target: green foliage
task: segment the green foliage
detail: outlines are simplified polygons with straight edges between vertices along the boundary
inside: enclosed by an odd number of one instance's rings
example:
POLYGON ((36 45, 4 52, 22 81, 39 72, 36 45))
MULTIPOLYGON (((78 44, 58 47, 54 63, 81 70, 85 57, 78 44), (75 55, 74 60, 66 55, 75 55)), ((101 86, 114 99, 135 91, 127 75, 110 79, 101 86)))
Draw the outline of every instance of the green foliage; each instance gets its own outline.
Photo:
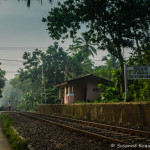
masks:
POLYGON ((93 74, 94 74, 100 77, 113 81, 113 84, 111 85, 106 86, 102 84, 99 84, 98 87, 100 90, 100 97, 94 100, 93 103, 99 103, 114 102, 118 102, 123 100, 124 98, 124 93, 120 94, 120 89, 119 84, 121 83, 120 76, 119 64, 115 56, 111 55, 104 56, 102 60, 105 61, 105 65, 98 67, 97 67, 93 70, 93 74))
POLYGON ((82 51, 80 51, 72 55, 72 57, 70 61, 69 60, 69 65, 67 67, 67 73, 66 80, 72 79, 78 77, 79 77, 86 74, 90 73, 92 71, 93 65, 92 61, 88 58, 83 55, 82 51))
MULTIPOLYGON (((129 97, 130 101, 150 101, 150 79, 146 79, 148 80, 140 80, 128 81, 129 93, 129 97)), ((137 49, 134 51, 133 52, 130 57, 128 61, 127 60, 127 65, 148 65, 149 67, 150 63, 150 40, 149 42, 148 37, 145 37, 146 42, 142 42, 141 45, 139 45, 137 49)))
POLYGON ((77 101, 74 103, 81 104, 88 103, 90 102, 86 102, 82 100, 81 101, 77 101))
POLYGON ((95 99, 94 100, 92 103, 102 103, 102 99, 103 98, 99 97, 95 99))
MULTIPOLYGON (((5 75, 5 71, 3 71, 0 67, 0 99, 2 96, 2 89, 5 85, 5 80, 6 82, 5 75)), ((0 64, 1 66, 1 61, 0 64)))
POLYGON ((94 44, 90 41, 90 38, 86 32, 81 34, 82 35, 82 39, 81 37, 77 37, 74 39, 73 40, 73 44, 72 46, 71 44, 69 49, 73 52, 80 52, 81 50, 81 53, 84 57, 85 58, 89 57, 91 54, 94 58, 94 54, 97 54, 97 50, 94 46, 96 45, 94 44))
POLYGON ((16 133, 11 126, 14 124, 14 121, 7 115, 3 113, 3 114, 0 115, 0 118, 2 122, 2 125, 4 133, 8 139, 12 149, 17 150, 28 150, 28 141, 21 139, 19 135, 17 134, 16 133))
POLYGON ((55 104, 58 99, 58 88, 53 88, 53 85, 58 84, 70 79, 75 78, 79 76, 84 75, 88 73, 92 70, 93 64, 91 60, 83 55, 81 55, 81 51, 75 53, 71 55, 70 55, 66 52, 59 46, 57 42, 56 42, 52 45, 50 45, 45 53, 40 50, 36 49, 32 52, 25 52, 23 55, 24 64, 23 62, 24 67, 19 69, 18 72, 18 76, 17 76, 13 79, 8 84, 4 89, 4 97, 3 101, 5 105, 6 108, 7 106, 8 101, 12 101, 12 106, 14 109, 25 110, 35 110, 35 103, 41 104, 39 103, 55 104), (41 98, 41 93, 42 81, 45 85, 46 101, 45 100, 45 95, 41 98), (43 69, 43 78, 42 75, 42 67, 43 69))
POLYGON ((112 100, 122 100, 119 94, 119 90, 117 88, 113 87, 109 87, 102 84, 99 84, 98 87, 100 90, 100 94, 103 101, 108 102, 112 100))
POLYGON ((143 88, 141 88, 140 93, 140 98, 145 101, 150 101, 150 80, 149 80, 142 82, 143 84, 143 88))
MULTIPOLYGON (((125 61, 124 57, 124 53, 128 48, 132 51, 131 55, 127 63, 130 65, 150 65, 150 35, 149 31, 150 27, 150 0, 138 0, 140 1, 128 0, 115 1, 109 0, 102 1, 94 0, 90 1, 80 0, 65 0, 57 3, 59 4, 57 6, 50 10, 49 15, 41 20, 47 24, 49 33, 52 38, 57 40, 61 38, 63 42, 66 38, 73 38, 73 45, 70 46, 71 53, 69 54, 60 47, 56 41, 53 45, 50 45, 45 53, 37 49, 31 53, 25 52, 23 56, 24 62, 24 68, 19 70, 19 76, 12 80, 11 83, 19 92, 17 100, 15 100, 14 105, 22 109, 25 108, 26 110, 33 109, 35 102, 41 103, 41 89, 42 83, 41 78, 43 78, 41 74, 42 66, 43 68, 45 89, 46 87, 46 103, 55 103, 55 99, 58 99, 58 91, 52 87, 53 85, 64 82, 73 78, 75 78, 88 73, 92 73, 100 77, 105 78, 114 82, 114 87, 99 87, 104 91, 101 93, 103 96, 103 101, 118 100, 122 100, 124 96, 121 94, 124 89, 124 65, 125 61), (107 50, 110 54, 102 60, 106 62, 103 66, 95 67, 93 70, 93 63, 88 57, 97 53, 97 49, 94 48, 96 44, 100 50, 107 50), (82 33, 82 37, 76 37, 77 32, 82 26, 86 26, 86 32, 82 33)), ((138 99, 149 100, 149 82, 143 81, 134 81, 129 83, 129 94, 132 100, 138 99)), ((13 95, 17 91, 13 91, 8 98, 6 93, 6 100, 11 99, 9 98, 15 99, 13 95)), ((0 78, 0 92, 2 87, 4 82, 1 82, 1 75, 0 78)), ((30 0, 27 0, 27 6, 30 7, 30 0)), ((99 100, 94 101, 99 103, 99 100)))
POLYGON ((120 75, 120 70, 114 69, 112 69, 111 72, 112 77, 111 80, 113 81, 112 85, 109 84, 108 86, 102 85, 104 84, 99 84, 98 87, 100 90, 101 103, 102 102, 116 102, 123 101, 124 99, 124 93, 120 93, 120 86, 119 86, 121 82, 120 75))
POLYGON ((99 101, 95 100, 91 103, 116 103, 121 102, 121 101, 117 99, 107 100, 103 100, 105 99, 101 100, 97 100, 99 101))
POLYGON ((47 18, 43 18, 43 21, 46 22, 50 36, 54 39, 58 39, 62 38, 64 40, 68 38, 75 38, 77 31, 82 28, 83 23, 88 28, 86 33, 88 38, 93 42, 99 45, 99 50, 107 50, 111 54, 117 57, 120 67, 120 78, 122 89, 121 87, 121 92, 124 86, 124 81, 123 77, 124 73, 124 68, 123 70, 125 60, 123 56, 123 51, 129 49, 135 52, 140 56, 142 50, 140 47, 144 45, 144 47, 147 46, 150 40, 149 39, 150 16, 148 15, 150 12, 149 8, 150 6, 150 1, 148 0, 133 1, 127 0, 122 0, 114 1, 110 0, 100 1, 96 0, 88 1, 80 0, 82 1, 76 0, 66 0, 60 3, 60 1, 57 7, 51 9, 47 18))
POLYGON ((18 102, 19 99, 20 101, 21 95, 21 91, 17 88, 13 88, 11 84, 10 85, 10 81, 7 81, 4 88, 3 89, 3 95, 2 93, 3 96, 0 100, 1 100, 2 106, 6 108, 7 110, 8 102, 9 101, 10 101, 12 105, 12 108, 15 109, 16 109, 15 105, 16 106, 18 102))
MULTIPOLYGON (((32 91, 34 86, 35 86, 33 83, 32 87, 33 86, 31 90, 30 88, 30 84, 31 84, 30 80, 26 80, 23 82, 19 81, 22 80, 18 77, 20 76, 16 77, 10 81, 11 85, 14 88, 12 89, 16 89, 17 93, 18 91, 19 96, 14 98, 11 98, 10 101, 12 102, 12 106, 14 109, 21 110, 28 110, 34 107, 34 101, 33 101, 35 97, 32 97, 33 93, 32 91)), ((36 92, 38 92, 37 90, 36 92)))
MULTIPOLYGON (((118 69, 119 69, 119 63, 116 58, 116 57, 112 55, 108 55, 104 57, 103 56, 102 61, 105 61, 105 64, 101 66, 97 67, 96 66, 94 70, 93 68, 92 74, 93 74, 102 78, 104 78, 108 80, 114 81, 115 80, 117 79, 118 80, 120 75, 120 73, 118 69), (115 79, 114 78, 115 76, 115 79)), ((120 83, 119 82, 119 81, 115 81, 116 82, 120 83)))
POLYGON ((149 64, 150 66, 150 42, 148 43, 145 44, 147 45, 143 44, 142 43, 141 47, 139 47, 137 51, 134 51, 132 52, 130 57, 127 62, 128 65, 145 65, 149 64), (140 49, 140 53, 139 51, 140 49))
POLYGON ((130 81, 129 83, 129 87, 128 85, 129 89, 129 99, 132 101, 150 101, 150 79, 146 80, 140 80, 130 81))
MULTIPOLYGON (((95 103, 100 102, 111 102, 123 101, 125 99, 125 95, 124 93, 120 93, 119 89, 119 85, 121 81, 120 80, 119 75, 120 77, 120 70, 112 70, 112 74, 113 78, 112 79, 114 83, 114 85, 113 87, 107 86, 103 86, 105 85, 99 84, 98 86, 101 92, 100 95, 101 95, 101 99, 99 101, 95 100, 95 103)), ((150 101, 150 79, 146 79, 148 80, 140 80, 128 81, 129 101, 150 101)))
POLYGON ((47 103, 50 104, 55 104, 55 101, 58 100, 58 88, 51 88, 47 89, 47 93, 46 91, 47 95, 48 99, 47 98, 47 103))

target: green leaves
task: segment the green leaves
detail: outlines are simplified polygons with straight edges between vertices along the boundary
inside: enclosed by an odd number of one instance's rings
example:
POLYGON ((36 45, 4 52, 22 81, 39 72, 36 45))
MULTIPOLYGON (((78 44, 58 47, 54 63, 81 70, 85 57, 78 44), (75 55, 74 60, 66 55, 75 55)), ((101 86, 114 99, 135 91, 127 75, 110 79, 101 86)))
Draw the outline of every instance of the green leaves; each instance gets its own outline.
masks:
POLYGON ((1 119, 4 132, 4 133, 8 139, 12 149, 19 150, 26 150, 24 149, 28 150, 28 142, 27 140, 23 140, 16 132, 12 127, 13 124, 14 126, 14 120, 12 120, 12 118, 6 114, 5 115, 4 113, 0 115, 0 119, 1 119))
POLYGON ((119 94, 119 90, 117 88, 113 87, 109 87, 102 84, 98 84, 98 88, 100 89, 100 95, 102 99, 103 102, 112 102, 112 100, 116 101, 120 101, 123 100, 121 96, 119 94))
POLYGON ((74 52, 78 52, 82 53, 83 56, 84 54, 85 59, 91 55, 94 57, 94 54, 97 54, 97 49, 93 46, 96 46, 90 41, 90 37, 86 31, 85 33, 80 34, 82 35, 82 39, 81 37, 76 37, 73 41, 73 45, 70 46, 70 50, 74 52))
POLYGON ((52 45, 50 45, 45 53, 40 50, 36 49, 32 52, 25 52, 23 56, 24 62, 24 68, 22 68, 18 70, 19 76, 11 80, 11 84, 12 84, 14 88, 18 89, 18 93, 19 91, 21 93, 16 101, 13 96, 11 101, 14 101, 14 104, 17 108, 26 110, 35 108, 34 107, 34 103, 36 102, 41 103, 42 99, 41 98, 41 90, 43 83, 42 85, 43 82, 45 86, 46 98, 46 102, 49 103, 55 103, 55 100, 58 99, 58 89, 53 88, 53 85, 61 83, 73 78, 83 75, 87 74, 93 66, 91 60, 84 56, 82 52, 76 53, 72 55, 68 55, 63 49, 63 48, 58 45, 58 42, 56 42, 52 45), (43 77, 42 74, 42 67, 43 69, 43 77))
MULTIPOLYGON (((47 25, 50 36, 54 39, 67 38, 74 38, 77 32, 83 23, 84 24, 88 25, 87 32, 90 36, 89 41, 99 44, 99 50, 107 50, 111 54, 117 57, 119 61, 121 70, 121 77, 123 82, 123 64, 125 61, 123 54, 123 51, 129 49, 139 53, 143 50, 138 48, 143 45, 143 43, 149 44, 149 40, 150 14, 150 9, 149 11, 150 3, 148 0, 139 0, 141 1, 133 0, 118 0, 120 1, 104 0, 106 1, 98 0, 87 1, 81 0, 82 1, 77 0, 71 1, 73 0, 66 0, 60 4, 49 12, 49 15, 46 20, 47 25)), ((93 48, 91 55, 96 53, 93 48)), ((88 48, 84 48, 85 52, 88 48)))
MULTIPOLYGON (((6 82, 5 75, 5 71, 0 68, 0 99, 2 96, 2 89, 5 85, 5 80, 6 82)), ((1 62, 0 64, 1 66, 1 62)))

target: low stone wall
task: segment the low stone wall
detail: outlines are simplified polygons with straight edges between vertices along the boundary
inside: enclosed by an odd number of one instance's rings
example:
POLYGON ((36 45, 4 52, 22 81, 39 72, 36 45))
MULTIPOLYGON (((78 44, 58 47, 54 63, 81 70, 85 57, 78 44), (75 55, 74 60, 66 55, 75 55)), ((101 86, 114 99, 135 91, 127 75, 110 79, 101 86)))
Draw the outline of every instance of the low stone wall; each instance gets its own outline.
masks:
POLYGON ((100 121, 110 123, 114 123, 112 122, 119 123, 123 123, 127 124, 129 123, 135 125, 141 125, 146 127, 146 126, 150 127, 150 102, 143 102, 137 103, 139 102, 134 103, 130 103, 129 102, 125 103, 116 103, 96 104, 69 104, 65 105, 61 104, 47 105, 38 105, 38 111, 39 113, 50 114, 55 114, 55 115, 59 114, 72 116, 73 118, 86 119, 100 121))

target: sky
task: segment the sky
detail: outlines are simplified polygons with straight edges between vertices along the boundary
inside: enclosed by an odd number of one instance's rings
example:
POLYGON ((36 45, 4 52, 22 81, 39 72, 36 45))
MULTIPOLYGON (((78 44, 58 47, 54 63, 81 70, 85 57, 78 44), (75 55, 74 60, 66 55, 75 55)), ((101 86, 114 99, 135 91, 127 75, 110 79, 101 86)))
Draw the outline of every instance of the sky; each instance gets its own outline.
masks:
MULTIPOLYGON (((52 40, 48 34, 48 31, 46 30, 47 26, 41 21, 43 17, 47 17, 50 10, 57 5, 58 0, 54 0, 52 4, 47 1, 49 0, 43 0, 42 6, 37 0, 32 0, 30 8, 26 7, 26 2, 22 0, 23 1, 18 2, 18 0, 0 0, 0 62, 2 62, 2 64, 0 68, 6 71, 6 75, 5 76, 7 80, 14 78, 15 75, 18 69, 23 66, 21 62, 9 61, 7 60, 16 60, 23 61, 22 57, 24 52, 27 51, 31 52, 35 49, 38 48, 41 50, 45 51, 49 45, 53 44, 54 41, 52 40)), ((95 60, 101 60, 102 56, 108 55, 106 54, 108 53, 102 51, 97 53, 99 54, 92 59, 95 60)), ((60 45, 61 46, 65 49, 67 49, 72 40, 70 40, 72 39, 68 40, 63 44, 59 41, 60 45)), ((99 61, 95 61, 95 65, 99 65, 103 62, 99 61)))
POLYGON ((23 1, 18 2, 18 0, 0 0, 0 62, 2 62, 1 68, 6 71, 6 77, 8 80, 14 77, 15 74, 17 70, 21 67, 22 67, 22 63, 20 62, 2 60, 2 59, 17 60, 22 60, 23 53, 26 51, 31 51, 37 48, 44 50, 51 44, 51 40, 46 29, 46 25, 41 21, 43 17, 48 15, 48 11, 50 10, 52 5, 46 0, 43 1, 43 5, 41 7, 41 4, 34 0, 32 1, 31 6, 30 8, 26 7, 26 3, 27 2, 23 1))

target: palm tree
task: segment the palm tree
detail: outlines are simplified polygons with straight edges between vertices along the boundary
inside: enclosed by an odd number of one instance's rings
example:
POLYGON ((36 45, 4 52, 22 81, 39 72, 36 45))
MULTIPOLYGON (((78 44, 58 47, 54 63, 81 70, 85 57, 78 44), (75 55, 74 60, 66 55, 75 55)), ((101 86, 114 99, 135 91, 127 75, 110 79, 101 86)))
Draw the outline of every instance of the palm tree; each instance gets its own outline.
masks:
POLYGON ((106 55, 108 56, 104 56, 101 58, 103 59, 101 60, 106 62, 106 66, 109 68, 114 69, 112 68, 117 69, 119 69, 119 63, 117 59, 114 55, 110 54, 106 55))
POLYGON ((90 40, 89 36, 85 33, 80 34, 82 35, 82 38, 80 37, 75 38, 73 41, 73 45, 71 45, 69 49, 74 52, 80 52, 80 50, 85 57, 89 57, 91 54, 94 58, 94 54, 97 54, 97 51, 95 47, 94 48, 95 43, 94 45, 90 40))

